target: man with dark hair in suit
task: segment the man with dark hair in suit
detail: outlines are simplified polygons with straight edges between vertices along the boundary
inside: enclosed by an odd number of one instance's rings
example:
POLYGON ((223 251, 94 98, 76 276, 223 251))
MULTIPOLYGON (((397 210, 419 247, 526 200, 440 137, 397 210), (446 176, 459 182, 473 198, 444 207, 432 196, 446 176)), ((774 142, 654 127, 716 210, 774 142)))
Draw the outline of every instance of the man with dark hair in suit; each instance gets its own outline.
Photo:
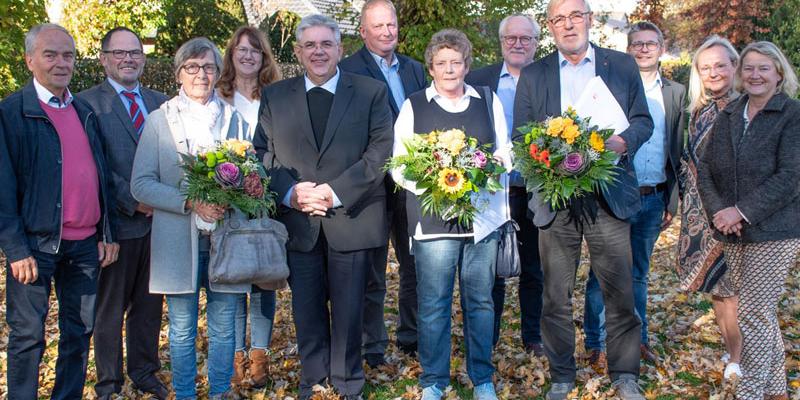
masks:
MULTIPOLYGON (((527 194, 519 173, 512 172, 509 194, 509 203, 512 217, 520 227, 517 237, 521 261, 521 273, 519 281, 519 298, 521 313, 521 335, 525 351, 540 356, 544 356, 540 328, 542 304, 543 277, 539 258, 538 239, 538 229, 532 223, 528 215, 527 194)), ((513 14, 504 18, 499 25, 499 32, 503 61, 471 72, 466 77, 465 82, 474 86, 488 86, 494 91, 502 102, 507 121, 513 121, 513 108, 517 85, 522 68, 532 63, 536 51, 541 30, 537 22, 526 14, 513 14)), ((505 300, 505 279, 496 277, 492 293, 495 314, 493 343, 496 345, 499 339, 500 324, 505 300)), ((509 136, 513 136, 511 123, 509 126, 509 136)))
MULTIPOLYGON (((686 90, 683 85, 662 77, 659 72, 659 58, 665 51, 663 34, 657 26, 644 20, 632 25, 628 34, 628 52, 636 61, 644 87, 649 111, 654 121, 653 134, 636 153, 634 160, 642 206, 641 210, 629 219, 631 226, 630 238, 632 251, 633 265, 632 273, 634 300, 637 313, 642 321, 640 354, 643 360, 653 363, 658 359, 648 343, 646 309, 650 257, 661 230, 667 227, 676 211, 678 202, 677 175, 684 143, 684 115, 686 90)), ((603 351, 605 335, 603 298, 595 274, 590 274, 586 290, 584 328, 586 336, 585 345, 595 358, 597 353, 603 351)))
POLYGON ((313 386, 329 383, 346 399, 360 399, 365 380, 362 367, 361 350, 365 282, 376 248, 384 245, 388 239, 383 166, 390 155, 393 140, 387 87, 377 80, 338 70, 337 63, 342 52, 340 31, 336 22, 326 16, 312 15, 303 18, 297 28, 295 54, 305 69, 305 75, 272 84, 263 90, 259 122, 253 142, 271 177, 270 189, 276 192, 281 203, 276 218, 286 225, 289 235, 288 250, 289 280, 301 367, 300 399, 310 399, 313 386))
MULTIPOLYGON (((395 52, 398 42, 398 27, 396 11, 390 0, 367 0, 361 9, 361 25, 359 29, 364 45, 360 50, 340 62, 339 67, 345 71, 374 78, 387 85, 389 92, 389 102, 394 122, 402 104, 409 95, 426 87, 425 72, 419 62, 395 52)), ((396 333, 396 343, 400 350, 408 354, 415 353, 417 346, 417 308, 415 264, 409 248, 409 235, 407 227, 405 204, 406 193, 402 190, 396 190, 394 182, 387 173, 385 181, 387 197, 387 211, 391 230, 390 235, 399 265, 400 286, 398 295, 399 323, 396 333)), ((384 320, 384 303, 386 292, 386 267, 388 243, 376 251, 372 269, 368 271, 364 315, 364 326, 362 350, 365 361, 373 368, 385 363, 384 354, 389 341, 384 320)))
POLYGON ((542 321, 543 344, 548 357, 553 385, 547 395, 547 400, 565 399, 573 388, 576 374, 574 353, 575 341, 572 301, 576 270, 580 257, 582 240, 586 240, 592 260, 592 270, 598 278, 607 307, 609 373, 618 396, 625 400, 644 400, 637 382, 639 371, 639 351, 641 323, 634 308, 631 266, 630 224, 626 221, 641 209, 639 190, 632 158, 652 133, 653 125, 636 63, 629 55, 592 45, 588 37, 593 15, 586 0, 550 0, 547 9, 547 24, 554 37, 557 51, 525 68, 518 84, 514 112, 514 126, 518 127, 530 121, 543 121, 549 116, 557 116, 576 103, 592 78, 599 76, 613 95, 629 122, 629 127, 609 138, 604 146, 620 155, 615 182, 602 191, 571 200, 566 208, 553 210, 538 192, 533 192, 530 206, 534 212, 534 224, 540 227, 540 256, 545 279, 542 321))
POLYGON ((168 391, 155 375, 160 369, 158 348, 163 296, 149 293, 150 231, 152 208, 135 200, 130 193, 130 183, 133 161, 141 131, 148 113, 157 109, 167 98, 164 94, 142 87, 139 82, 146 61, 141 41, 137 34, 125 27, 118 27, 109 31, 102 39, 99 58, 107 76, 106 81, 78 94, 78 98, 85 100, 92 106, 101 127, 101 138, 114 183, 113 195, 116 201, 119 219, 115 235, 120 244, 120 254, 117 262, 103 269, 100 275, 97 304, 97 315, 94 336, 97 383, 94 388, 99 399, 108 399, 120 392, 125 381, 123 372, 122 327, 125 320, 126 337, 127 371, 135 387, 160 399, 167 399, 168 391))

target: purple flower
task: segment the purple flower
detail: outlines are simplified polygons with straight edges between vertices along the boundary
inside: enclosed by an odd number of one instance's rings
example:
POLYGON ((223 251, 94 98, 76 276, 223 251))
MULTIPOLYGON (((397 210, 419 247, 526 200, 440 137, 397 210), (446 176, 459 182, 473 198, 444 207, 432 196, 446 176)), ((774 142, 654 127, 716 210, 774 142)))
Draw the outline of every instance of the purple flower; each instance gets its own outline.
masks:
POLYGON ((486 156, 482 151, 478 150, 476 150, 473 156, 473 162, 476 168, 481 168, 485 167, 488 161, 486 156))
POLYGON ((240 169, 234 164, 230 162, 224 162, 215 166, 215 173, 214 178, 216 182, 226 189, 237 188, 241 186, 243 179, 240 169))
POLYGON ((584 159, 584 157, 581 153, 577 152, 573 152, 566 155, 564 159, 558 166, 558 170, 568 175, 576 175, 583 171, 587 164, 584 159))

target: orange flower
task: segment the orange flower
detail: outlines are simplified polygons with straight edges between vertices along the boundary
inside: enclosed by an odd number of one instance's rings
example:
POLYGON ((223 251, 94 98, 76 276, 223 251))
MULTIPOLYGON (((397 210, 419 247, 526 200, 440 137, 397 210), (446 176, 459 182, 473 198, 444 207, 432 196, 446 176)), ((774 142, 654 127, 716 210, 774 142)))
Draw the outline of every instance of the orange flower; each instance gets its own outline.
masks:
POLYGON ((537 158, 538 152, 538 147, 535 143, 531 143, 530 145, 529 152, 530 156, 535 159, 537 158))
POLYGON ((539 155, 538 161, 542 162, 543 163, 548 167, 550 167, 549 151, 547 150, 543 150, 539 155))

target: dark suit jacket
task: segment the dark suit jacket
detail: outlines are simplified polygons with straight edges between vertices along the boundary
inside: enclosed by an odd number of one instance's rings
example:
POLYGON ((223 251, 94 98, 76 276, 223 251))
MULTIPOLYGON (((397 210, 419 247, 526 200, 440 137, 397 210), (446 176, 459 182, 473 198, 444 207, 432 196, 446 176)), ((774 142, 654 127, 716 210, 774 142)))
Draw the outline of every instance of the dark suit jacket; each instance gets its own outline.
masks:
MULTIPOLYGON (((503 62, 491 65, 469 72, 465 78, 466 83, 472 86, 488 86, 495 93, 497 92, 501 70, 502 70, 503 62)), ((507 121, 508 123, 512 123, 512 121, 507 121)))
MULTIPOLYGON (((139 139, 129 114, 127 104, 124 104, 110 83, 106 80, 102 83, 80 93, 76 96, 89 103, 97 116, 100 127, 102 144, 113 179, 113 195, 115 199, 119 217, 115 239, 131 239, 143 237, 150 231, 151 219, 140 213, 136 213, 135 209, 138 203, 132 196, 130 190, 130 181, 134 157, 139 139)), ((142 87, 140 91, 148 112, 151 113, 160 107, 168 98, 162 93, 142 87)))
MULTIPOLYGON (((596 75, 601 77, 627 116, 630 124, 629 128, 619 134, 627 143, 627 156, 623 156, 619 164, 621 168, 615 182, 609 185, 603 196, 612 213, 619 219, 627 219, 640 210, 641 206, 637 182, 632 160, 637 150, 652 135, 653 123, 648 108, 638 68, 634 60, 627 54, 594 46, 596 75)), ((517 87, 514 110, 515 139, 519 139, 516 128, 530 121, 542 121, 551 116, 561 115, 560 70, 557 51, 523 69, 517 87)), ((555 217, 555 212, 542 200, 538 194, 534 193, 530 206, 535 215, 534 222, 537 226, 547 226, 555 217)))
POLYGON ((750 223, 742 223, 741 238, 734 235, 724 235, 715 230, 715 238, 729 242, 749 243, 800 238, 800 143, 800 102, 779 92, 771 98, 760 112, 752 119, 745 135, 743 112, 749 98, 746 94, 730 104, 718 115, 698 165, 698 187, 709 222, 718 211, 735 205, 750 223))
POLYGON ((677 179, 680 167, 681 154, 685 145, 684 132, 687 119, 685 114, 686 90, 683 85, 668 79, 662 78, 662 92, 665 109, 665 131, 666 135, 665 150, 667 164, 666 173, 667 178, 665 196, 666 211, 672 215, 676 214, 679 200, 678 179, 677 179))
MULTIPOLYGON (((339 65, 340 69, 352 73, 373 78, 382 82, 388 86, 385 78, 378 65, 366 47, 364 45, 360 50, 348 57, 340 61, 339 65)), ((398 70, 403 86, 406 98, 414 92, 425 89, 427 85, 425 74, 422 64, 408 57, 395 53, 395 55, 398 59, 398 70)), ((396 120, 399 110, 398 106, 394 102, 391 93, 391 89, 389 89, 389 102, 392 112, 393 121, 396 120)))
POLYGON ((254 144, 271 177, 270 189, 276 192, 278 201, 282 200, 292 186, 302 181, 329 184, 344 206, 329 211, 326 217, 311 217, 297 210, 281 205, 277 219, 286 225, 290 235, 288 246, 289 250, 307 252, 313 248, 322 228, 330 248, 340 252, 368 249, 385 245, 388 239, 388 228, 386 216, 383 166, 390 155, 393 142, 392 121, 386 85, 373 79, 341 71, 321 147, 317 148, 311 124, 303 76, 280 81, 264 88, 262 92, 258 126, 255 133, 254 144))

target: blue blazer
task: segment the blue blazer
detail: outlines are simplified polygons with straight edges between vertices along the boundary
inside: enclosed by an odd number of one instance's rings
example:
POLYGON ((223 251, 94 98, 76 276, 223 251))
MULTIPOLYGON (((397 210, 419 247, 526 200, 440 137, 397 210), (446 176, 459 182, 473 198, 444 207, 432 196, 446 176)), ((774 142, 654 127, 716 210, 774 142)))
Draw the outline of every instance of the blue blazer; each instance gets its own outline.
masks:
MULTIPOLYGON (((615 182, 608 186, 602 194, 614 216, 620 219, 627 219, 639 211, 641 207, 639 191, 633 161, 634 154, 652 134, 653 124, 648 108, 638 68, 633 58, 624 53, 598 47, 594 45, 596 76, 601 77, 627 116, 630 124, 629 128, 619 134, 627 143, 627 153, 621 159, 619 164, 621 168, 615 182)), ((514 139, 520 139, 521 135, 516 128, 530 121, 542 121, 551 116, 561 115, 560 70, 557 51, 553 53, 524 68, 517 86, 514 110, 514 139)), ((534 224, 540 227, 548 226, 557 214, 534 192, 528 207, 534 212, 534 224)))
MULTIPOLYGON (((364 45, 360 50, 339 62, 339 66, 341 70, 368 77, 378 80, 384 83, 389 90, 389 102, 392 112, 393 122, 397 119, 399 112, 398 106, 394 103, 391 91, 382 72, 367 48, 364 45)), ((413 93, 425 89, 427 85, 425 72, 421 63, 408 57, 395 53, 399 63, 398 70, 403 86, 406 99, 413 93)))

